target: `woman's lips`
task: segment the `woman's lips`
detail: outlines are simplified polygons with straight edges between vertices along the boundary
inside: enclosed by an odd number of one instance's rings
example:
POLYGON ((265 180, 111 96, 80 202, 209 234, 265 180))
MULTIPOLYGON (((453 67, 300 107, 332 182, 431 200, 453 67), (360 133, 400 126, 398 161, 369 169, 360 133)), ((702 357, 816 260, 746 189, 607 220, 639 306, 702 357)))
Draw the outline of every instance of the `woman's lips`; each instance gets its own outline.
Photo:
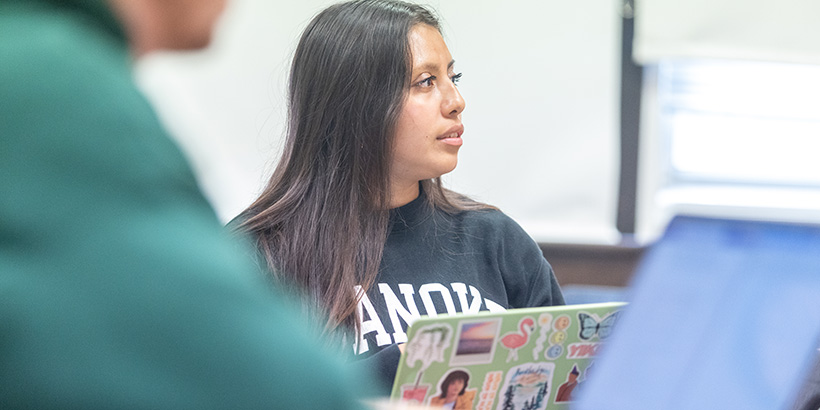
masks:
POLYGON ((459 125, 455 126, 450 129, 445 133, 436 138, 446 144, 455 146, 459 146, 463 144, 461 136, 464 130, 463 125, 459 125))

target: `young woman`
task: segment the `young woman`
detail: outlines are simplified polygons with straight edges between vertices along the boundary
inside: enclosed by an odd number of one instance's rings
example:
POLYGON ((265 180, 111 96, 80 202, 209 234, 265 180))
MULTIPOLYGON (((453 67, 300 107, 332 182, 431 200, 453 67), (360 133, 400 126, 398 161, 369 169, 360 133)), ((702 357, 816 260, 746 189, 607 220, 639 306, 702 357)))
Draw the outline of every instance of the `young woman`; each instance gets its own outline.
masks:
POLYGON ((251 233, 274 278, 296 285, 305 295, 306 307, 326 314, 325 331, 354 335, 356 352, 370 356, 388 384, 392 381, 408 323, 418 316, 563 304, 563 299, 552 270, 537 246, 516 223, 496 209, 442 188, 439 177, 455 168, 464 130, 460 117, 466 105, 455 85, 460 79, 435 17, 422 6, 395 0, 362 0, 335 4, 318 14, 305 29, 295 53, 290 75, 288 129, 284 153, 263 194, 238 218, 240 231, 251 233))

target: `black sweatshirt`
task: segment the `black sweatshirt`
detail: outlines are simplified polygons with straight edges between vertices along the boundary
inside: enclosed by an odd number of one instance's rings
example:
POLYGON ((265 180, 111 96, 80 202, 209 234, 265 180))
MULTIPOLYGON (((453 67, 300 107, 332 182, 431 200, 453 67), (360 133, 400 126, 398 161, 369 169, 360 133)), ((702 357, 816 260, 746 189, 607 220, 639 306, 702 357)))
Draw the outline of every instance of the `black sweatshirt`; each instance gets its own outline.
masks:
POLYGON ((361 365, 383 382, 384 391, 388 392, 394 378, 400 354, 396 344, 406 342, 406 329, 413 320, 421 315, 449 314, 485 310, 494 311, 512 308, 563 305, 564 300, 551 267, 534 241, 516 222, 498 210, 465 211, 452 215, 432 208, 423 195, 406 205, 391 211, 391 229, 386 243, 379 278, 359 305, 362 322, 363 341, 359 342, 358 351, 361 365))

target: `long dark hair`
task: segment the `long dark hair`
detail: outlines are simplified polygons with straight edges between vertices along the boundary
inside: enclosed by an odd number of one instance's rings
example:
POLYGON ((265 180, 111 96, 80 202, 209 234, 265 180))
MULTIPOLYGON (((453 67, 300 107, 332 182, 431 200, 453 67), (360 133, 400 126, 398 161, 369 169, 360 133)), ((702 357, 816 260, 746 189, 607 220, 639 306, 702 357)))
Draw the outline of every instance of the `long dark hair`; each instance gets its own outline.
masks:
MULTIPOLYGON (((358 300, 373 284, 377 275, 388 231, 389 181, 394 132, 413 69, 408 34, 416 24, 425 24, 439 29, 439 23, 431 12, 421 6, 396 0, 358 0, 333 5, 316 15, 303 33, 295 53, 290 73, 288 127, 284 152, 263 194, 241 215, 244 220, 239 229, 257 238, 257 244, 274 276, 299 287, 306 295, 307 309, 318 309, 327 315, 326 332, 339 328, 360 331, 356 311, 358 300)), ((452 213, 481 205, 442 188, 440 179, 421 181, 421 188, 432 206, 452 213)))

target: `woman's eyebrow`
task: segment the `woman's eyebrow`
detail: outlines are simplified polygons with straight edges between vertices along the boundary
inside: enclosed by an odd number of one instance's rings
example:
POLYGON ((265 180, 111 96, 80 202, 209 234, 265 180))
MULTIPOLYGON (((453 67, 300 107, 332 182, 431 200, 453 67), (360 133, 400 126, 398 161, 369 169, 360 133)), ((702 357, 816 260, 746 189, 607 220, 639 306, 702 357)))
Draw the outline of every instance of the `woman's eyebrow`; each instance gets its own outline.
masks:
MULTIPOLYGON (((414 68, 414 72, 434 71, 438 70, 440 66, 438 64, 431 62, 426 62, 419 66, 414 68)), ((456 64, 454 59, 449 62, 447 66, 447 70, 449 70, 456 64)))

